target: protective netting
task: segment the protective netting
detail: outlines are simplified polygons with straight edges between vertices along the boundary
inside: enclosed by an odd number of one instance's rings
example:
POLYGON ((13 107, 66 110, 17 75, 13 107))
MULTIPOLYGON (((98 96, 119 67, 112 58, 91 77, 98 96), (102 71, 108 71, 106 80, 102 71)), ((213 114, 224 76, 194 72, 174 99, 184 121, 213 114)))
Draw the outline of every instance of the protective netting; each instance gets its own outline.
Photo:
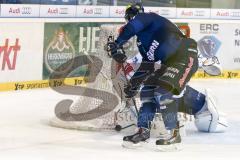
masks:
MULTIPOLYGON (((121 26, 119 25, 102 25, 100 28, 99 41, 96 53, 93 55, 101 60, 103 64, 101 69, 96 78, 95 82, 86 84, 86 87, 89 88, 95 89, 100 91, 104 91, 116 96, 118 100, 117 106, 112 106, 112 108, 107 107, 102 109, 100 112, 107 113, 91 120, 73 121, 67 121, 61 120, 56 117, 50 120, 50 124, 54 126, 65 128, 73 129, 90 130, 103 130, 114 129, 117 124, 126 125, 135 123, 136 119, 133 114, 129 113, 129 108, 125 109, 126 105, 122 90, 126 79, 122 78, 124 75, 119 69, 118 64, 110 58, 108 56, 104 48, 107 43, 108 37, 110 35, 117 37, 118 31, 121 26), (126 120, 128 122, 122 122, 126 120)), ((97 108, 103 101, 103 100, 97 98, 99 93, 94 92, 91 97, 81 96, 76 98, 69 109, 71 113, 76 115, 80 113, 85 113, 92 110, 97 108)), ((91 56, 86 52, 84 52, 91 62, 89 69, 90 73, 99 66, 97 66, 91 56)), ((110 104, 115 104, 110 97, 103 98, 110 104)), ((130 47, 131 43, 127 43, 125 49, 130 47)), ((134 52, 128 50, 127 54, 128 53, 135 54, 134 52)), ((137 99, 137 106, 140 107, 140 103, 137 99)))

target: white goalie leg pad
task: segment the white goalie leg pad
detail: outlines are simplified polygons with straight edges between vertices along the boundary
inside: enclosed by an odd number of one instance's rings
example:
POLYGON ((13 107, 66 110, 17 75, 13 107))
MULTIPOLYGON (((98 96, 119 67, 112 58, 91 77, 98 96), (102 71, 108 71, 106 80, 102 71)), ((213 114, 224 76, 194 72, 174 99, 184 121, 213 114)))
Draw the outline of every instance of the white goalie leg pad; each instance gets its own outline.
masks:
POLYGON ((226 131, 228 126, 227 123, 226 116, 223 114, 218 112, 217 107, 216 101, 212 95, 211 94, 209 89, 206 89, 205 92, 206 99, 204 108, 201 110, 205 110, 203 111, 198 111, 200 112, 195 115, 195 124, 198 130, 202 132, 219 133, 224 132, 226 131))

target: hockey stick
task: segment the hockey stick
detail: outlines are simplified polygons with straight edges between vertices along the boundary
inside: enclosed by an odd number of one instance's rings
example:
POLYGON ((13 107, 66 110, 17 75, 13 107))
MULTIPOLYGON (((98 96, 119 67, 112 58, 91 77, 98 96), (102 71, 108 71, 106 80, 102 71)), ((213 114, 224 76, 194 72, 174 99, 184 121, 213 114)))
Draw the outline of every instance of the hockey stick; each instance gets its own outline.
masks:
MULTIPOLYGON (((129 99, 127 99, 126 104, 126 105, 129 104, 129 100, 132 100, 136 114, 138 114, 134 116, 137 118, 139 117, 139 112, 137 106, 136 101, 134 97, 133 97, 129 99)), ((134 122, 133 124, 127 125, 123 127, 121 125, 117 125, 115 126, 115 130, 119 132, 124 129, 126 129, 133 126, 137 126, 136 125, 134 122)), ((126 72, 124 68, 124 66, 125 65, 121 64, 122 71, 124 72, 124 76, 128 85, 130 85, 130 83, 127 78, 126 72)), ((129 105, 128 107, 131 109, 131 108, 129 105)), ((133 112, 134 112, 134 111, 130 111, 133 112)))
MULTIPOLYGON (((127 83, 127 85, 131 85, 127 77, 127 76, 123 63, 119 64, 121 65, 122 70, 124 74, 125 79, 127 83)), ((137 108, 136 101, 134 97, 130 98, 133 102, 137 115, 138 116, 139 116, 139 112, 137 108)), ((114 42, 114 36, 110 35, 107 40, 109 42, 114 42)), ((122 55, 123 54, 125 54, 125 52, 123 48, 121 48, 122 55)), ((111 58, 111 53, 108 52, 108 54, 111 58)))
MULTIPOLYGON (((129 99, 133 100, 132 101, 134 105, 137 115, 137 118, 139 116, 139 112, 137 106, 136 101, 134 97, 133 97, 129 99)), ((126 80, 128 86, 129 84, 130 86, 130 83, 128 79, 127 78, 126 72, 123 64, 121 64, 121 67, 124 73, 124 76, 126 80)))
MULTIPOLYGON (((139 114, 139 112, 137 106, 136 101, 134 97, 133 97, 129 99, 127 99, 126 104, 129 104, 129 100, 132 100, 135 110, 137 114, 136 118, 138 118, 139 114)), ((123 127, 120 125, 116 125, 115 130, 118 131, 122 131, 120 130, 128 128, 137 124, 129 124, 131 125, 126 125, 128 126, 123 127)), ((125 79, 128 85, 130 85, 130 83, 127 77, 127 76, 123 63, 119 64, 121 65, 121 68, 124 74, 125 79)), ((110 35, 107 40, 107 42, 112 42, 114 41, 114 37, 111 35, 110 35)), ((125 53, 122 47, 121 50, 124 54, 125 53)), ((111 58, 111 53, 108 52, 108 54, 111 58)))
MULTIPOLYGON (((120 131, 124 129, 126 129, 132 126, 133 126, 137 125, 134 123, 129 125, 123 126, 117 124, 114 129, 119 132, 120 131)), ((85 51, 83 53, 86 55, 94 66, 95 67, 97 67, 90 55, 85 51)), ((106 74, 101 71, 100 72, 100 73, 103 77, 105 79, 108 81, 112 79, 108 78, 106 74)), ((137 115, 136 114, 134 115, 137 119, 138 116, 138 112, 137 111, 138 111, 136 108, 137 115)), ((125 73, 125 69, 124 71, 123 69, 124 75, 126 75, 125 73)), ((116 89, 114 90, 117 90, 114 85, 112 86, 116 89)), ((109 81, 108 83, 111 85, 109 81)), ((135 101, 135 105, 136 107, 136 103, 135 101)), ((131 109, 130 106, 129 108, 131 109)), ((135 111, 130 111, 133 112, 135 111)), ((127 81, 127 78, 126 79, 127 81)))
POLYGON ((120 125, 116 125, 115 130, 119 132, 120 131, 124 129, 126 129, 132 126, 135 126, 135 124, 132 124, 128 125, 124 127, 123 127, 120 125))

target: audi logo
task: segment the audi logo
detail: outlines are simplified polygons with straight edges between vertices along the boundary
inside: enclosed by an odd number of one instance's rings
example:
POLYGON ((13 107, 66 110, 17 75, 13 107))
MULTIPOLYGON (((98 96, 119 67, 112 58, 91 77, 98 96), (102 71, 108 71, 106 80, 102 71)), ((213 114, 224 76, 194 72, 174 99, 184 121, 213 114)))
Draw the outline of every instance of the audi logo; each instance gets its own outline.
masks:
POLYGON ((205 12, 203 11, 196 11, 195 14, 195 16, 204 16, 205 12))
POLYGON ((59 14, 68 14, 68 8, 60 8, 60 10, 59 14))
POLYGON ((94 14, 98 14, 101 15, 102 13, 102 8, 95 8, 94 10, 94 14))
POLYGON ((31 14, 32 12, 32 8, 30 7, 22 7, 21 12, 23 14, 31 14))
POLYGON ((231 15, 233 17, 240 17, 240 12, 232 12, 231 15))

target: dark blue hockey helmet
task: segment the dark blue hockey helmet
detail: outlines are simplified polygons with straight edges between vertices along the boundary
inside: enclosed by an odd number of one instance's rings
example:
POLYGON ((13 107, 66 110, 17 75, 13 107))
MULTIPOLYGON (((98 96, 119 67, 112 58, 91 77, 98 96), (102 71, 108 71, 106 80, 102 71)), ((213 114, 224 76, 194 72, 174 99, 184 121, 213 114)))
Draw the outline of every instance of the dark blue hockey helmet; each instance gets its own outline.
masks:
POLYGON ((124 17, 126 21, 129 21, 130 20, 139 13, 143 13, 144 11, 144 9, 141 3, 131 3, 133 4, 129 4, 126 8, 125 12, 125 16, 124 17))

